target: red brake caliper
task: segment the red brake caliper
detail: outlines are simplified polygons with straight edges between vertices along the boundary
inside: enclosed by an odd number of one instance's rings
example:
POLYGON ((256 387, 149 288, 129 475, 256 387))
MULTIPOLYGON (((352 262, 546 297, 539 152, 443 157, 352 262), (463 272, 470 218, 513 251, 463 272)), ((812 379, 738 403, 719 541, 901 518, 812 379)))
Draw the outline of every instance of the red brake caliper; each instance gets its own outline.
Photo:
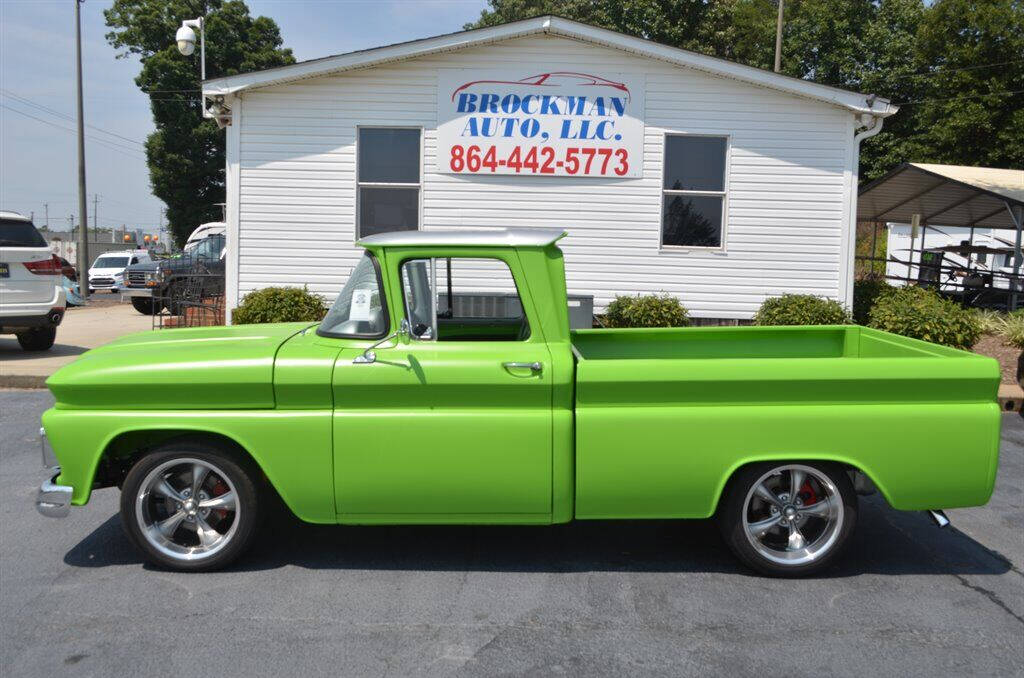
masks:
MULTIPOLYGON (((212 497, 217 497, 229 491, 228 487, 221 479, 217 478, 214 483, 211 489, 212 491, 212 497)), ((226 516, 228 512, 226 509, 218 508, 210 512, 215 514, 219 520, 223 520, 226 516)))
POLYGON ((809 481, 805 480, 805 482, 801 488, 799 494, 803 500, 804 506, 812 505, 818 502, 818 497, 815 492, 809 481))

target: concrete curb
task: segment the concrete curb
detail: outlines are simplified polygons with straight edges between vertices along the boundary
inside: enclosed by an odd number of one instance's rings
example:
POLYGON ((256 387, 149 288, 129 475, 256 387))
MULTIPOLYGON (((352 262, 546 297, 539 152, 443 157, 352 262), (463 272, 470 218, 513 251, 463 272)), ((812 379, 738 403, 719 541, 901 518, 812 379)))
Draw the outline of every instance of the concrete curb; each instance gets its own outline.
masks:
POLYGON ((48 377, 37 375, 0 375, 0 388, 9 389, 42 389, 46 388, 45 382, 48 377))
POLYGON ((1001 410, 1008 412, 1020 412, 1024 403, 1024 391, 1019 384, 1000 384, 999 388, 998 397, 1001 410))

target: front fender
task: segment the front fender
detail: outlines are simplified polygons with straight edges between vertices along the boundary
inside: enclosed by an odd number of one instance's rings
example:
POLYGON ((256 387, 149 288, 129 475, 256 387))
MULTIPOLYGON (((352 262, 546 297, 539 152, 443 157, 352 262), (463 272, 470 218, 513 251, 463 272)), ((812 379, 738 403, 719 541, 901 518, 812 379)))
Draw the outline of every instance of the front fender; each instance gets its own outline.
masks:
POLYGON ((57 482, 73 487, 72 505, 85 505, 89 500, 100 461, 119 437, 128 434, 207 433, 228 438, 249 454, 290 509, 301 519, 308 522, 331 523, 336 521, 333 481, 332 414, 330 410, 281 411, 273 410, 213 411, 125 411, 53 409, 43 413, 42 422, 62 470, 57 482))

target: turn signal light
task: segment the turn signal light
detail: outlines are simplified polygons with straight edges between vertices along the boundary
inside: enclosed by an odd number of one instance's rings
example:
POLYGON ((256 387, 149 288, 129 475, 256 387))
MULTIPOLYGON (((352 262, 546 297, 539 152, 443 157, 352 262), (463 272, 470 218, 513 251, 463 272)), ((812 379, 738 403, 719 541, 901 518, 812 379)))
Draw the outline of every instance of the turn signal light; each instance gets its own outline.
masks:
POLYGON ((24 262, 24 266, 32 273, 38 275, 60 275, 63 268, 59 257, 55 254, 49 259, 32 262, 24 262))

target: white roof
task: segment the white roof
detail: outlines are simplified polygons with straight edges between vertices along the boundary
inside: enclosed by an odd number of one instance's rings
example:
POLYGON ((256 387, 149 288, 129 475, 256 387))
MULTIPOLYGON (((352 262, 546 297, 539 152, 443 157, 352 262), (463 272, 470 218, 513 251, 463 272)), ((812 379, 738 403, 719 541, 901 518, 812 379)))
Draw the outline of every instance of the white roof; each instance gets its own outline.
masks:
POLYGON ((531 35, 544 34, 578 40, 625 51, 638 56, 658 60, 798 96, 829 103, 855 112, 887 117, 899 109, 884 98, 852 92, 698 53, 661 44, 613 31, 555 16, 547 15, 495 26, 465 31, 306 61, 280 67, 207 80, 203 84, 204 96, 230 95, 246 90, 405 60, 431 54, 453 51, 531 35))
POLYGON ((547 228, 479 228, 479 229, 408 231, 389 232, 368 236, 360 239, 357 244, 365 246, 446 246, 489 247, 502 246, 540 247, 550 245, 567 235, 566 230, 547 228))
POLYGON ((949 179, 994 193, 1018 202, 1024 203, 1024 169, 1006 169, 965 166, 918 163, 909 163, 914 167, 949 179))
POLYGON ((0 210, 0 218, 8 220, 17 220, 29 222, 30 218, 23 215, 19 213, 4 210, 0 210))

